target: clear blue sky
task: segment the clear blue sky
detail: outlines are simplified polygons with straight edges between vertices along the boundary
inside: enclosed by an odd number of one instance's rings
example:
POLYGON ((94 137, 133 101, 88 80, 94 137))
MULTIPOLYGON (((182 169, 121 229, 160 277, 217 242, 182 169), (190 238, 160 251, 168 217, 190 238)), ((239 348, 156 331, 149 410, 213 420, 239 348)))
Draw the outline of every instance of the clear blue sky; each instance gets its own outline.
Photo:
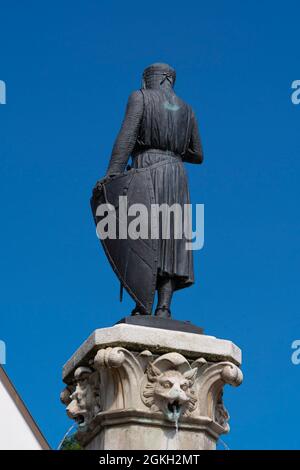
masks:
POLYGON ((291 342, 300 338, 299 304, 300 252, 299 248, 300 148, 299 130, 300 107, 291 104, 291 82, 300 78, 299 63, 299 2, 247 1, 113 1, 35 1, 0 1, 0 79, 7 83, 7 104, 0 106, 1 292, 0 301, 1 313, 0 338, 7 343, 7 370, 52 446, 56 446, 70 423, 59 400, 62 365, 86 337, 97 327, 110 326, 131 310, 133 304, 127 295, 123 304, 118 301, 119 286, 98 244, 89 205, 91 190, 96 180, 103 176, 129 93, 140 86, 140 76, 144 67, 155 61, 167 61, 177 69, 177 93, 194 107, 199 120, 205 155, 204 166, 188 166, 193 203, 205 203, 205 248, 195 254, 196 286, 176 294, 173 310, 176 318, 188 319, 204 327, 208 334, 232 340, 243 349, 245 382, 238 390, 227 387, 225 398, 231 417, 231 433, 223 438, 232 449, 300 448, 298 425, 300 419, 299 402, 300 367, 291 363, 291 342))

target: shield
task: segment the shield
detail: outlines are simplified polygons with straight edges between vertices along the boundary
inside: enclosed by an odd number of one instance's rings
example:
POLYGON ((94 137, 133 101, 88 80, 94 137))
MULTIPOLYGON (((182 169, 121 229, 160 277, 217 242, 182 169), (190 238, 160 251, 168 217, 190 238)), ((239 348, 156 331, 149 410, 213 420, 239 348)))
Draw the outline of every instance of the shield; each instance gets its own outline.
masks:
POLYGON ((124 287, 144 313, 151 314, 154 298, 157 278, 158 250, 158 238, 152 239, 151 230, 157 223, 157 216, 151 205, 156 203, 150 171, 146 169, 131 169, 123 174, 99 182, 95 187, 91 201, 92 210, 96 226, 107 214, 107 210, 105 216, 99 209, 101 204, 109 204, 113 206, 113 214, 116 224, 116 235, 113 239, 109 237, 100 239, 106 255, 115 273, 124 287), (129 209, 134 204, 141 204, 145 207, 143 214, 147 213, 147 218, 142 220, 147 223, 143 228, 143 235, 134 239, 130 236, 130 223, 137 217, 130 215, 129 209))

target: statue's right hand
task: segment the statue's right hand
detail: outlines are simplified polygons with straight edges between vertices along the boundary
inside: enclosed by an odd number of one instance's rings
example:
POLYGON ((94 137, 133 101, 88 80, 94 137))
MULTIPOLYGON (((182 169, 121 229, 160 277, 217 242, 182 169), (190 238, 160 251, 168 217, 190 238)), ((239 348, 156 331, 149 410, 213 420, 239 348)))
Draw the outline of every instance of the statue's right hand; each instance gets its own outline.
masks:
POLYGON ((103 178, 99 179, 96 183, 93 189, 93 192, 98 191, 100 191, 102 188, 103 182, 104 184, 107 179, 106 177, 103 178))
POLYGON ((111 174, 106 174, 105 176, 97 181, 94 188, 94 191, 98 191, 102 189, 103 184, 104 184, 110 180, 115 175, 111 174))

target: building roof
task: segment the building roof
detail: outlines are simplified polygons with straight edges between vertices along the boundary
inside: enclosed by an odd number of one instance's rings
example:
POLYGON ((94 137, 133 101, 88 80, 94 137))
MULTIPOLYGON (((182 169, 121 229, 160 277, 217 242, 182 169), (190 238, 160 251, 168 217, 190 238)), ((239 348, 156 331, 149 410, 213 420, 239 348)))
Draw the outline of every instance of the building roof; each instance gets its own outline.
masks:
POLYGON ((40 446, 44 450, 50 450, 50 447, 48 443, 27 408, 8 376, 0 364, 0 380, 12 400, 17 408, 24 419, 27 425, 36 439, 40 446))

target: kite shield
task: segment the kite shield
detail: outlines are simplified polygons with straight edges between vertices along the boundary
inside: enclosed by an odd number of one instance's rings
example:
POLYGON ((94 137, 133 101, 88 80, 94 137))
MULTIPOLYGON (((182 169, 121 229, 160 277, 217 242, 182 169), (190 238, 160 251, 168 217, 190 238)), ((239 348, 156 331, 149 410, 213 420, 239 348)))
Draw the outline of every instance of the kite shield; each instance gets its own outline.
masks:
POLYGON ((105 253, 114 271, 124 287, 144 313, 151 314, 155 293, 157 277, 158 251, 158 238, 151 239, 151 227, 154 228, 157 223, 157 215, 151 205, 156 203, 150 171, 146 169, 132 169, 120 175, 99 182, 94 189, 91 204, 94 219, 97 227, 99 223, 103 222, 108 213, 100 209, 101 204, 111 204, 116 226, 116 238, 100 237, 105 253), (143 230, 139 229, 140 235, 136 240, 132 238, 129 228, 132 221, 141 215, 139 211, 132 215, 129 210, 133 204, 143 204, 143 230))

